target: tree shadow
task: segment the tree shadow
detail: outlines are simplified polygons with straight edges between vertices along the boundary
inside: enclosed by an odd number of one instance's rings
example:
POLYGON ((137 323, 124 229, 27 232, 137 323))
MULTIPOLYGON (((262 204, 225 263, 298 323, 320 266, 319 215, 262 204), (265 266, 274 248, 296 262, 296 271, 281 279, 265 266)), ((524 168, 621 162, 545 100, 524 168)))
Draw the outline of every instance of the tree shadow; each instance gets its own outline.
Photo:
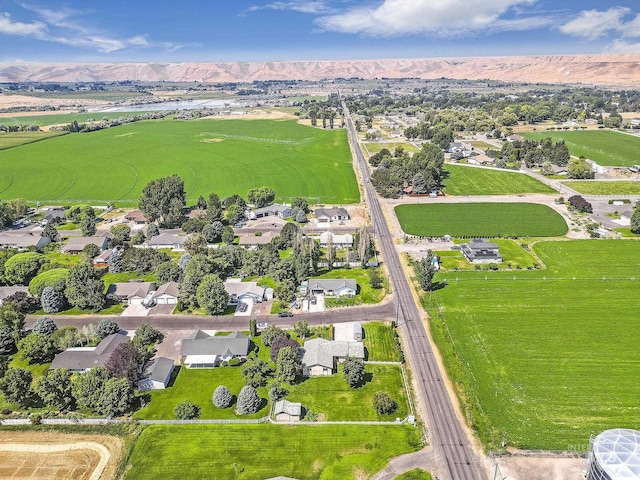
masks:
POLYGON ((428 291, 432 291, 431 292, 439 290, 444 288, 448 285, 447 284, 446 282, 433 282, 430 287, 428 291))
POLYGON ((373 379, 373 374, 369 372, 365 372, 363 379, 354 386, 353 388, 361 388, 372 381, 373 379))

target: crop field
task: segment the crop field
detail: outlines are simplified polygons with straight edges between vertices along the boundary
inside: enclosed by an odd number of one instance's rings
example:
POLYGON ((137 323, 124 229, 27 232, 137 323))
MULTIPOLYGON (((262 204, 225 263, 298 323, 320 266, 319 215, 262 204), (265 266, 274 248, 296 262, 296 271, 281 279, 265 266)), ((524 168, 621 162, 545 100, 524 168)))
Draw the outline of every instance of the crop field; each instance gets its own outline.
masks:
POLYGON ((396 214, 404 232, 411 235, 428 236, 439 236, 450 235, 456 237, 481 237, 522 236, 549 237, 566 235, 568 228, 566 222, 558 213, 545 205, 522 203, 480 203, 446 204, 421 204, 399 205, 395 207, 396 214))
POLYGON ((90 121, 99 121, 105 118, 112 119, 130 115, 147 113, 143 111, 137 111, 135 112, 94 112, 72 113, 55 113, 39 115, 18 115, 10 117, 0 117, 0 125, 11 125, 36 124, 42 127, 46 126, 62 124, 69 124, 75 120, 79 123, 84 123, 90 121))
POLYGON ((62 135, 62 132, 0 132, 0 150, 31 143, 62 135))
POLYGON ((392 457, 420 449, 422 445, 420 429, 408 426, 334 425, 298 426, 263 425, 152 425, 142 433, 130 457, 131 467, 124 478, 139 480, 161 478, 167 480, 191 478, 206 478, 259 480, 279 476, 290 477, 302 480, 318 479, 322 480, 370 478, 385 466, 392 457))
POLYGON ((448 164, 444 168, 450 175, 444 179, 444 192, 449 195, 500 195, 530 193, 552 193, 556 191, 541 182, 525 174, 494 169, 470 167, 448 164))
POLYGON ((441 273, 436 276, 437 281, 447 281, 445 288, 423 296, 423 303, 430 313, 431 330, 443 356, 453 383, 464 387, 465 412, 487 448, 498 447, 503 438, 509 444, 520 448, 569 450, 571 445, 585 445, 591 435, 612 427, 640 428, 640 359, 637 348, 640 343, 640 329, 637 322, 640 250, 636 241, 614 240, 610 241, 585 240, 537 243, 533 248, 545 265, 546 269, 514 272, 471 272, 441 273))
POLYGON ((299 195, 316 202, 341 204, 359 202, 359 194, 345 130, 328 131, 302 126, 293 121, 203 120, 189 122, 165 120, 139 122, 96 132, 67 135, 10 149, 4 152, 0 161, 0 198, 23 198, 33 201, 54 201, 58 203, 105 203, 112 200, 119 205, 135 205, 145 185, 152 179, 176 173, 183 178, 189 202, 194 203, 199 196, 215 192, 222 197, 237 193, 245 196, 250 188, 270 185, 276 192, 278 200, 288 200, 299 195))
POLYGON ((563 182, 563 184, 583 194, 594 195, 640 195, 640 181, 630 181, 581 181, 563 182))
POLYGON ((538 140, 549 137, 556 141, 564 139, 571 155, 578 157, 583 156, 606 166, 630 166, 638 163, 637 153, 640 148, 640 138, 634 136, 608 130, 595 131, 525 132, 520 132, 523 137, 538 140))

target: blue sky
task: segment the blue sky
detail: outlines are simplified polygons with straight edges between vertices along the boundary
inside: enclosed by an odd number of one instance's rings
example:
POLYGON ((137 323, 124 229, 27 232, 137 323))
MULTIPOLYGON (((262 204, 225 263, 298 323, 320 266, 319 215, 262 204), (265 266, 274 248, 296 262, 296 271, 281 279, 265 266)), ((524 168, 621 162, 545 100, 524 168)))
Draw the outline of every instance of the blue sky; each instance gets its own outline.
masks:
POLYGON ((399 58, 640 52, 640 6, 638 0, 283 0, 185 0, 181 2, 161 0, 60 1, 56 0, 0 0, 0 62, 33 61, 71 62, 150 61, 258 61, 399 58))

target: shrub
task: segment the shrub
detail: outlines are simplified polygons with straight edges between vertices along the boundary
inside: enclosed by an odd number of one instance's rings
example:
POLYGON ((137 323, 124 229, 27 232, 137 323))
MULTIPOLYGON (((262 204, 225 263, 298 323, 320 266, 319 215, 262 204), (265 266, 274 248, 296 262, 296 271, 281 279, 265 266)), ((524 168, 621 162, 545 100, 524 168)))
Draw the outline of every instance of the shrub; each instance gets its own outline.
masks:
POLYGON ((256 389, 249 385, 245 385, 241 390, 238 396, 237 405, 237 413, 241 415, 247 415, 255 413, 259 410, 262 400, 259 396, 256 389))
POLYGON ((102 319, 98 324, 96 332, 100 338, 104 338, 112 334, 118 333, 120 330, 120 328, 116 322, 110 319, 102 319))
POLYGON ((53 320, 47 317, 41 317, 36 320, 32 328, 32 332, 45 335, 48 339, 57 329, 57 327, 53 320))
POLYGON ((581 196, 579 195, 575 195, 568 198, 568 201, 576 210, 587 213, 592 213, 593 209, 592 210, 592 205, 581 196))
POLYGON ((61 311, 64 307, 66 303, 65 297, 63 293, 54 289, 54 287, 46 286, 42 291, 40 302, 44 312, 48 314, 53 313, 57 313, 61 311))
POLYGON ((230 407, 234 398, 226 386, 220 385, 215 390, 213 396, 213 403, 217 408, 224 409, 230 407))
POLYGON ((174 412, 177 418, 181 420, 185 420, 197 418, 201 415, 201 408, 196 404, 188 400, 184 400, 175 407, 174 412))
POLYGON ((374 394, 373 402, 375 410, 380 414, 386 415, 391 414, 397 410, 398 406, 397 402, 390 397, 386 392, 381 392, 379 391, 374 394))
POLYGON ((269 392, 269 396, 272 402, 278 401, 286 397, 290 393, 287 389, 279 384, 275 384, 270 387, 269 392))
POLYGON ((243 361, 239 358, 235 357, 228 361, 228 365, 231 366, 237 366, 241 364, 242 362, 243 361))

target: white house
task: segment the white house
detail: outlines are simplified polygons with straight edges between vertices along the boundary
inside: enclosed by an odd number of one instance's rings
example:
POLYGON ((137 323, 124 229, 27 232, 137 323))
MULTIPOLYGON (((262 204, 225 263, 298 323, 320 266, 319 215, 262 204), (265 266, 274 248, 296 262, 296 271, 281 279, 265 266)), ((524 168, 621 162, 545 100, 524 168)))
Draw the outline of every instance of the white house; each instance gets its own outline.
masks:
POLYGON ((142 244, 142 247, 149 248, 154 248, 158 249, 163 248, 170 249, 174 251, 183 251, 185 243, 190 237, 190 235, 178 235, 166 233, 161 233, 161 234, 153 237, 142 244))
POLYGON ((262 218, 270 216, 276 216, 280 218, 286 218, 291 217, 291 213, 292 209, 290 205, 284 204, 280 204, 274 203, 274 204, 267 206, 254 209, 246 213, 247 218, 251 220, 256 219, 262 218))
POLYGON ((357 291, 357 284, 355 279, 324 279, 312 278, 306 281, 303 281, 300 288, 303 295, 310 294, 322 294, 328 296, 333 296, 338 297, 343 296, 352 297, 356 295, 357 291))
POLYGON ((169 282, 160 286, 154 293, 152 297, 156 304, 160 305, 167 304, 177 304, 179 295, 179 284, 176 282, 169 282))
POLYGON ((229 278, 224 283, 224 287, 229 296, 228 305, 236 305, 242 302, 260 303, 269 300, 273 298, 273 289, 257 285, 257 282, 242 282, 242 279, 238 278, 229 278))
POLYGON ((308 376, 326 376, 334 374, 337 370, 337 364, 343 361, 348 357, 364 359, 365 355, 364 344, 360 342, 336 341, 328 340, 321 338, 317 338, 305 342, 303 349, 303 354, 301 362, 303 375, 308 376))
POLYGON ((145 371, 143 378, 138 382, 138 386, 141 391, 160 389, 165 389, 169 383, 174 367, 174 363, 172 359, 160 357, 153 360, 152 362, 145 371))
POLYGON ((286 422, 296 422, 300 421, 302 414, 302 407, 301 403, 296 403, 285 400, 281 400, 275 403, 274 410, 275 421, 286 422))
POLYGON ((109 285, 106 296, 109 299, 127 303, 127 305, 142 304, 149 294, 151 294, 156 291, 156 286, 155 282, 120 282, 109 285))
POLYGON ((327 247, 330 241, 333 243, 334 248, 349 248, 353 246, 353 235, 349 234, 334 234, 333 232, 328 231, 321 233, 319 237, 321 247, 327 247))
POLYGON ((250 339, 245 335, 236 331, 227 336, 212 336, 201 330, 200 329, 186 339, 182 340, 181 347, 181 356, 184 357, 184 365, 188 368, 213 368, 224 361, 228 361, 234 358, 245 359, 249 351, 250 339))
POLYGON ((31 248, 35 248, 36 250, 40 250, 45 246, 52 242, 49 237, 42 237, 38 232, 37 234, 21 232, 9 232, 5 231, 0 233, 0 248, 13 248, 22 251, 31 248))
POLYGON ((319 224, 327 224, 331 222, 348 220, 350 218, 346 209, 339 207, 335 207, 333 208, 318 208, 315 210, 316 222, 319 224))

